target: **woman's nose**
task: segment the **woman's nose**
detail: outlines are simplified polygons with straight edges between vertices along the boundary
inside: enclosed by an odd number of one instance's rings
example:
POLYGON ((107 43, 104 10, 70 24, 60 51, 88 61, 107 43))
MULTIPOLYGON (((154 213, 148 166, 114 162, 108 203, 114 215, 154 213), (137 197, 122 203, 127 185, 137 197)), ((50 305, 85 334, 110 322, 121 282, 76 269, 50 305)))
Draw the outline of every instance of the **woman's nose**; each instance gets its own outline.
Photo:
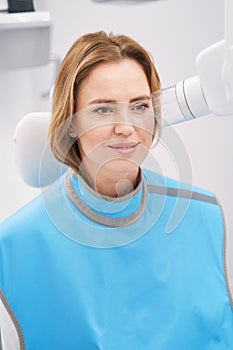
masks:
POLYGON ((121 110, 117 112, 119 113, 115 119, 115 123, 114 128, 115 134, 120 134, 126 136, 130 136, 134 131, 134 127, 132 123, 131 117, 128 110, 128 105, 126 106, 121 106, 121 110))
POLYGON ((114 126, 114 131, 116 135, 120 135, 129 136, 134 132, 134 126, 131 124, 123 122, 119 123, 116 123, 114 126))

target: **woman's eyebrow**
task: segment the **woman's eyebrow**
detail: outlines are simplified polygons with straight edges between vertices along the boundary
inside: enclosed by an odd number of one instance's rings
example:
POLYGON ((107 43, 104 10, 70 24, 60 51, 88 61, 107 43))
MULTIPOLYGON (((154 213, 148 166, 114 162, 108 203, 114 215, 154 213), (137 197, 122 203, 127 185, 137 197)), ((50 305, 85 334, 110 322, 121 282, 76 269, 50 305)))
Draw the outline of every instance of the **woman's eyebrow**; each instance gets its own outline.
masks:
POLYGON ((140 96, 139 96, 130 100, 130 103, 144 100, 149 100, 152 98, 150 96, 146 95, 142 95, 140 96))
MULTIPOLYGON (((93 104, 110 103, 120 103, 119 101, 110 99, 96 99, 91 101, 87 104, 91 105, 93 104)), ((150 96, 146 95, 143 95, 136 97, 130 100, 129 103, 135 102, 143 100, 149 100, 151 99, 150 96)))
POLYGON ((99 99, 96 99, 91 101, 87 104, 91 105, 94 104, 109 103, 117 103, 117 101, 115 100, 99 99))

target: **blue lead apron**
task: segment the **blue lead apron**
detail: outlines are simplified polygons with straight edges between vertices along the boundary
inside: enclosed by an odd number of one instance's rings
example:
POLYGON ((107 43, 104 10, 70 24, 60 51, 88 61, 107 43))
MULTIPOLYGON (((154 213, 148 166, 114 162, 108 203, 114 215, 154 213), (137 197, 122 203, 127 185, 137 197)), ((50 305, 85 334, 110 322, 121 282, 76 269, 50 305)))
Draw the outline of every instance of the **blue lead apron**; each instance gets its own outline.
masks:
POLYGON ((233 349, 233 313, 225 269, 223 221, 221 211, 212 194, 197 189, 191 191, 172 180, 165 179, 147 170, 143 170, 141 183, 133 194, 113 200, 96 195, 79 177, 69 174, 0 225, 0 322, 1 328, 0 349, 8 349, 14 341, 14 350, 190 350, 218 350, 233 349), (173 227, 168 233, 169 220, 174 222, 173 227))

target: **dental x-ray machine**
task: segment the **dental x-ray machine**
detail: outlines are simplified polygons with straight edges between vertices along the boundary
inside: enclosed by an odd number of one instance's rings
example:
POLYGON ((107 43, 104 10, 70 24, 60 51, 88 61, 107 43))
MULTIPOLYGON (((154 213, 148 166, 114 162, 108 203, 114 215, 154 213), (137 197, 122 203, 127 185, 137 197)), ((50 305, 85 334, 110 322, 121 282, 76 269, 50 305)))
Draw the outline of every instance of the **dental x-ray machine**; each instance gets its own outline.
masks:
MULTIPOLYGON (((160 106, 163 127, 195 119, 208 114, 212 114, 218 116, 226 116, 233 115, 233 0, 225 0, 225 38, 199 53, 196 59, 196 66, 198 75, 179 82, 172 87, 166 88, 152 94, 154 105, 160 106)), ((16 127, 15 136, 15 146, 17 167, 24 181, 29 185, 35 187, 42 187, 47 186, 54 182, 65 169, 54 158, 48 145, 47 136, 50 119, 50 113, 32 113, 25 116, 16 127)))
POLYGON ((213 114, 217 116, 224 116, 233 115, 233 0, 225 0, 225 38, 200 52, 196 59, 196 66, 198 75, 181 81, 171 87, 163 89, 153 94, 154 104, 159 104, 162 112, 162 125, 167 126, 186 121, 195 119, 208 114, 213 114))

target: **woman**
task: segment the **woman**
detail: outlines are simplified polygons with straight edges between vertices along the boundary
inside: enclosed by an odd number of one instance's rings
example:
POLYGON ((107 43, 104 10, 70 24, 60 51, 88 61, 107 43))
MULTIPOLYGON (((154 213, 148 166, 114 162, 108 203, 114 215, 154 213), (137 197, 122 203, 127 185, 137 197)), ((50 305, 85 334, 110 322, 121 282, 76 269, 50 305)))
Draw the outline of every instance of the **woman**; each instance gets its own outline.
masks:
POLYGON ((159 78, 151 58, 143 48, 129 37, 98 32, 84 35, 74 43, 64 59, 59 71, 54 90, 52 118, 49 132, 51 147, 57 159, 69 166, 70 170, 45 192, 2 224, 0 239, 0 310, 1 340, 3 349, 51 350, 70 349, 108 349, 178 350, 231 349, 233 345, 233 322, 232 303, 225 271, 225 262, 222 258, 223 230, 221 210, 212 194, 199 190, 191 193, 183 188, 181 184, 140 167, 152 144, 155 135, 159 130, 158 121, 159 109, 151 102, 151 93, 161 88, 159 78), (178 198, 189 200, 189 205, 181 223, 170 235, 166 234, 166 227, 178 198))

